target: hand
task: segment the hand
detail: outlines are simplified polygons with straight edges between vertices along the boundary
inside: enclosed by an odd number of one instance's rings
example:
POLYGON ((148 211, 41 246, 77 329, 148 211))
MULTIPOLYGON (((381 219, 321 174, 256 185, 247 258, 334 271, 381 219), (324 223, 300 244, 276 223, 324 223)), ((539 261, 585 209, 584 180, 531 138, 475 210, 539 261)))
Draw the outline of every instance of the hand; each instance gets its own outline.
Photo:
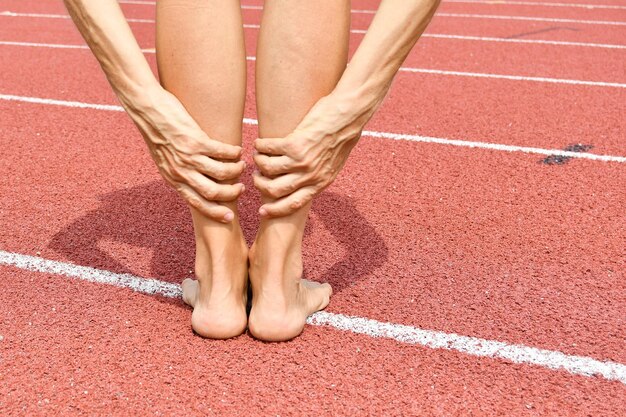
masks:
POLYGON ((357 143, 364 125, 375 109, 373 106, 362 112, 353 111, 351 101, 340 99, 331 95, 320 99, 313 107, 294 131, 284 138, 260 138, 255 141, 256 154, 253 158, 260 172, 254 173, 254 184, 264 196, 272 200, 262 205, 259 212, 262 217, 279 217, 289 215, 305 205, 316 195, 333 182, 345 163, 351 150, 357 143))
POLYGON ((241 147, 226 144, 210 138, 204 133, 175 96, 159 86, 156 90, 147 91, 140 98, 133 101, 121 100, 124 106, 144 137, 152 157, 164 179, 179 192, 189 205, 212 219, 225 223, 231 222, 235 218, 232 210, 219 203, 236 200, 244 188, 243 184, 230 184, 221 182, 232 182, 237 179, 245 168, 245 163, 237 160, 241 157, 241 147))

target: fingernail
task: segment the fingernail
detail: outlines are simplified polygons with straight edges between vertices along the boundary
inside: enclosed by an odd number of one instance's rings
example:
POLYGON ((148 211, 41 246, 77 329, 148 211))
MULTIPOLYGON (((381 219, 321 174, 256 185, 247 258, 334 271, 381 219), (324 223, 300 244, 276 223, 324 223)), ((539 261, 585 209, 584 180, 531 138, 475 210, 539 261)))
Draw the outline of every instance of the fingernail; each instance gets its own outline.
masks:
POLYGON ((244 184, 241 184, 241 190, 242 194, 244 192, 246 188, 244 184))
POLYGON ((262 206, 259 210, 259 212, 260 216, 265 217, 267 215, 267 211, 262 206))
POLYGON ((224 215, 224 220, 228 222, 232 221, 234 218, 234 214, 231 212, 228 213, 224 215))

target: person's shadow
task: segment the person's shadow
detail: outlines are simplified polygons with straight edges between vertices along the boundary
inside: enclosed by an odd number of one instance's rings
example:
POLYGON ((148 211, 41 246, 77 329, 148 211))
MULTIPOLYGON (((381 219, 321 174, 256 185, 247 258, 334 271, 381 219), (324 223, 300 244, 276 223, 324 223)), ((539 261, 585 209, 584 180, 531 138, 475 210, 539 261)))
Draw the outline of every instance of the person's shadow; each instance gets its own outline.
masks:
MULTIPOLYGON (((162 181, 158 180, 146 184, 105 194, 100 197, 102 202, 98 208, 77 219, 54 236, 49 247, 77 264, 124 273, 136 274, 123 260, 119 261, 104 250, 103 246, 121 244, 150 249, 152 254, 149 266, 150 277, 177 283, 184 277, 190 276, 193 269, 195 244, 189 211, 180 197, 162 181)), ((344 258, 333 265, 321 275, 321 280, 329 282, 337 292, 366 276, 384 264, 388 255, 388 250, 382 238, 357 210, 349 198, 326 190, 314 200, 313 209, 316 216, 344 249, 344 258)), ((250 198, 250 193, 245 204, 240 204, 241 223, 249 244, 254 237, 258 226, 257 210, 259 206, 258 196, 250 198)))

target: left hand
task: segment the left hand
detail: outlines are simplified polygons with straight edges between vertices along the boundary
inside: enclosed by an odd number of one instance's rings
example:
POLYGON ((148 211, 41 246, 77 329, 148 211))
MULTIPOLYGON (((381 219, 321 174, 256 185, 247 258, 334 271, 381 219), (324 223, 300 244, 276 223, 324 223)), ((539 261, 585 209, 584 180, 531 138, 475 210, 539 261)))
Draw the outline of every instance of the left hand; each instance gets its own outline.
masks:
POLYGON ((261 193, 270 200, 261 206, 259 212, 262 217, 279 217, 289 215, 307 204, 316 195, 332 183, 346 162, 350 152, 360 137, 364 125, 374 111, 354 112, 350 107, 349 100, 339 100, 328 95, 317 102, 294 131, 284 138, 260 138, 255 141, 256 154, 254 159, 259 171, 254 176, 254 184, 261 193))

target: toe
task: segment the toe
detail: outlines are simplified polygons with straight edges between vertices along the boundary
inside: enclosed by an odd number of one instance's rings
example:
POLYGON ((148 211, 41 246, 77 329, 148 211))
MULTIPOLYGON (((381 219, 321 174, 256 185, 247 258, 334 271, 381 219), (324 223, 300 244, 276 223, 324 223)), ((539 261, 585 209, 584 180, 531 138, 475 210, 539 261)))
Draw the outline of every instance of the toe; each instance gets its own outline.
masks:
POLYGON ((182 297, 184 302, 192 307, 194 307, 196 301, 198 288, 198 284, 197 280, 189 279, 191 278, 187 278, 181 283, 182 293, 182 297))
POLYGON ((332 287, 327 283, 322 284, 309 281, 307 285, 309 292, 309 315, 317 311, 322 310, 329 304, 330 298, 332 294, 332 287))

